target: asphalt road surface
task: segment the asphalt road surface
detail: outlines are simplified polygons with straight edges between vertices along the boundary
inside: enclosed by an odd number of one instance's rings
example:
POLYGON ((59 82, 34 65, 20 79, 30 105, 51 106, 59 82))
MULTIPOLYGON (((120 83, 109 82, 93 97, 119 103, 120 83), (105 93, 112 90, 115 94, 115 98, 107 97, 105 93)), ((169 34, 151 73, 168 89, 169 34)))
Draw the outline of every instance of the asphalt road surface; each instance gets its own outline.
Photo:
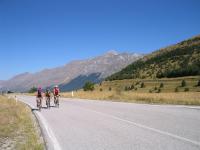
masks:
POLYGON ((48 149, 63 150, 200 150, 200 108, 196 107, 161 105, 134 104, 130 103, 113 102, 75 99, 60 99, 60 108, 55 108, 53 102, 51 102, 52 107, 48 110, 43 102, 44 107, 41 112, 35 110, 36 106, 35 97, 27 96, 18 96, 17 99, 31 106, 38 119, 43 132, 48 149))

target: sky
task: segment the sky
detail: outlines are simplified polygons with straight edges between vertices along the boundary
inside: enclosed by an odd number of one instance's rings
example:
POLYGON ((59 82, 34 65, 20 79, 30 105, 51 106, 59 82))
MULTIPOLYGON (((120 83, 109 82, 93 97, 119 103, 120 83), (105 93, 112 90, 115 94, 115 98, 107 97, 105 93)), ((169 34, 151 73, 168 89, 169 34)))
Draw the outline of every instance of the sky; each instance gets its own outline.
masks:
POLYGON ((158 49, 191 37, 200 34, 200 0, 0 0, 0 80, 6 80, 17 74, 25 72, 36 72, 46 68, 51 68, 63 65, 73 60, 85 59, 104 54, 109 50, 116 50, 119 52, 126 52, 147 54, 158 49))

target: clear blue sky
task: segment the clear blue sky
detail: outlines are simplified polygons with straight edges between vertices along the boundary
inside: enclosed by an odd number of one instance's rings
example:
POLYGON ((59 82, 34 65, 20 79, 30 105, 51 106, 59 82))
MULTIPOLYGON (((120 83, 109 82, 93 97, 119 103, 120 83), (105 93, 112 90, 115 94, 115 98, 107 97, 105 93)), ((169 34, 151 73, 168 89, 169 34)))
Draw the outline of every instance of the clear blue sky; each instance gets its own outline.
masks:
POLYGON ((26 72, 35 72, 45 68, 50 68, 62 65, 72 60, 82 59, 99 55, 114 48, 120 52, 126 51, 127 52, 148 53, 161 47, 176 43, 195 35, 200 34, 200 0, 0 0, 0 79, 7 79, 19 73, 26 72))

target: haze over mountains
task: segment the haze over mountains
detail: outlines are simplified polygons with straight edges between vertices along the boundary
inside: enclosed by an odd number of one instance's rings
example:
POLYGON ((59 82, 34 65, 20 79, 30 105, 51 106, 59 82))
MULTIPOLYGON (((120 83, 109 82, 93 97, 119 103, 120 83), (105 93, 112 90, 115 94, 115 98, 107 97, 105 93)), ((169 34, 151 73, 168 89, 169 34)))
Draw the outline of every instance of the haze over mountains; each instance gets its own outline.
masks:
POLYGON ((8 89, 14 91, 26 91, 30 89, 31 87, 36 86, 42 86, 43 88, 48 87, 50 87, 54 85, 60 85, 61 89, 62 90, 66 91, 71 90, 82 88, 83 84, 87 81, 89 80, 94 82, 97 83, 114 73, 119 71, 123 68, 142 57, 142 55, 134 53, 120 53, 120 54, 115 51, 108 51, 107 53, 101 56, 97 56, 97 57, 84 60, 73 61, 63 66, 57 67, 58 68, 47 69, 34 73, 28 73, 28 72, 20 74, 7 81, 0 81, 0 88, 4 89, 8 89))

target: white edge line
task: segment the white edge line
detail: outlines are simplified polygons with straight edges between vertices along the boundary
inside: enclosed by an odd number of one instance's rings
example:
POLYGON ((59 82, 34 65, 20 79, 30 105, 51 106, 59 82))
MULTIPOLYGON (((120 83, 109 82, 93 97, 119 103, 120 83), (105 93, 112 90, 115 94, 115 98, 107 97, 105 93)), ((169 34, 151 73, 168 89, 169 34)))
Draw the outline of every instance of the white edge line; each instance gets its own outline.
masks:
MULTIPOLYGON (((52 142, 54 150, 62 150, 62 149, 59 144, 59 143, 56 138, 53 132, 48 126, 48 124, 46 120, 39 112, 35 112, 36 115, 37 113, 37 115, 40 119, 38 120, 42 120, 39 122, 41 122, 48 136, 52 142)), ((28 105, 32 108, 36 108, 31 104, 25 103, 28 105)))
POLYGON ((125 120, 127 119, 122 119, 118 117, 104 113, 89 109, 85 108, 82 108, 81 106, 81 108, 86 110, 89 111, 102 115, 112 118, 116 120, 117 120, 131 124, 140 128, 146 129, 152 131, 153 131, 160 134, 169 136, 171 137, 179 140, 188 142, 193 144, 197 146, 200 146, 200 142, 194 141, 180 136, 167 132, 159 130, 154 128, 148 127, 148 126, 133 122, 134 121, 125 120))
POLYGON ((54 149, 57 150, 61 150, 61 148, 58 141, 57 140, 52 130, 51 129, 50 127, 49 129, 46 119, 38 112, 36 112, 40 119, 43 125, 43 126, 45 129, 48 136, 51 140, 53 144, 54 149))

